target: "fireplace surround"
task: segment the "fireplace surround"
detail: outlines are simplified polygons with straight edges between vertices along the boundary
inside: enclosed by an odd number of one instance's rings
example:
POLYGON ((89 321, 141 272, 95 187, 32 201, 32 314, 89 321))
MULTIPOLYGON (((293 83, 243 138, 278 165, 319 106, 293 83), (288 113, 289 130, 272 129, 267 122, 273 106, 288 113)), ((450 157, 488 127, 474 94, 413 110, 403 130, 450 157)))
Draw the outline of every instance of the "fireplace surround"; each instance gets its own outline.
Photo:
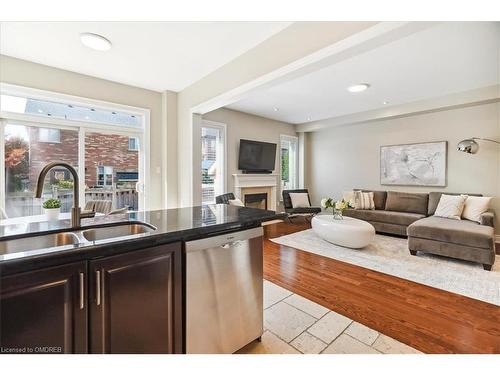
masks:
POLYGON ((239 198, 244 204, 250 207, 256 207, 276 211, 277 207, 277 198, 278 176, 277 174, 233 174, 234 190, 235 197, 239 198), (265 203, 263 204, 264 199, 261 197, 266 196, 265 203), (254 201, 259 197, 258 202, 254 201))

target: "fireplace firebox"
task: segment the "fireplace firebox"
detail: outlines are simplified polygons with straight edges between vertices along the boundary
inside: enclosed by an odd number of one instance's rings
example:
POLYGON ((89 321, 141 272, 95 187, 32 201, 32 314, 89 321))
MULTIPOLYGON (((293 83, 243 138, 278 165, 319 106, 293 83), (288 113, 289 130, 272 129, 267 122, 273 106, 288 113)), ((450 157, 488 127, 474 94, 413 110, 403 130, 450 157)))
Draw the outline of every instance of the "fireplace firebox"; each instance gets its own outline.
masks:
POLYGON ((268 205, 268 197, 267 193, 248 193, 244 195, 244 204, 246 207, 255 208, 266 209, 267 211, 268 205))

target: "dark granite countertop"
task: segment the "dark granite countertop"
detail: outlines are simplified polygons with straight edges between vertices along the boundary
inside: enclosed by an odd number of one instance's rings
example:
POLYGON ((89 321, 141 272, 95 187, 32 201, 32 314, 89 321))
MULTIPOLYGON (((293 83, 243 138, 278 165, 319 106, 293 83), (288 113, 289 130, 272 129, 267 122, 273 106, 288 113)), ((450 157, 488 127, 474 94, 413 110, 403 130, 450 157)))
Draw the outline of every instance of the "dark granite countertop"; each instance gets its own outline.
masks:
MULTIPOLYGON (((35 250, 8 252, 0 248, 0 273, 5 275, 48 266, 111 255, 142 248, 178 241, 186 241, 258 226, 264 221, 283 218, 283 215, 271 211, 219 204, 193 207, 129 213, 129 214, 105 216, 82 220, 82 230, 94 227, 110 226, 119 223, 130 223, 143 222, 153 226, 157 229, 151 232, 109 239, 35 250)), ((41 235, 61 231, 72 231, 69 219, 60 221, 19 224, 0 226, 0 242, 21 237, 41 235)))

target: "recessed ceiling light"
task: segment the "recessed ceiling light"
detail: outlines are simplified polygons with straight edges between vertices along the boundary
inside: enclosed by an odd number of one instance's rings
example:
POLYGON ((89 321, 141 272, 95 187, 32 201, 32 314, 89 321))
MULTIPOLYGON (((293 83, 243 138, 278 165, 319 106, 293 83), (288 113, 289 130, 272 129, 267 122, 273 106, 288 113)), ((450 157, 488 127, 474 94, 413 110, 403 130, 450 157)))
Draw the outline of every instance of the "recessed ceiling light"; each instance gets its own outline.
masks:
POLYGON ((383 101, 384 106, 385 105, 389 104, 389 101, 383 101))
POLYGON ((370 87, 370 85, 366 83, 362 83, 354 85, 348 87, 347 90, 352 93, 355 93, 364 91, 370 87))
POLYGON ((38 113, 43 113, 43 110, 42 109, 38 109, 38 113))
POLYGON ((307 120, 310 121, 312 119, 309 115, 309 117, 307 117, 307 120))
POLYGON ((91 118, 89 116, 85 116, 86 121, 87 120, 91 118))
POLYGON ((102 51, 106 51, 110 49, 111 47, 111 42, 107 39, 104 37, 100 35, 91 33, 82 33, 80 36, 81 41, 85 46, 95 50, 102 51))
POLYGON ((273 108, 275 112, 276 110, 276 112, 279 111, 279 108, 275 107, 273 108))

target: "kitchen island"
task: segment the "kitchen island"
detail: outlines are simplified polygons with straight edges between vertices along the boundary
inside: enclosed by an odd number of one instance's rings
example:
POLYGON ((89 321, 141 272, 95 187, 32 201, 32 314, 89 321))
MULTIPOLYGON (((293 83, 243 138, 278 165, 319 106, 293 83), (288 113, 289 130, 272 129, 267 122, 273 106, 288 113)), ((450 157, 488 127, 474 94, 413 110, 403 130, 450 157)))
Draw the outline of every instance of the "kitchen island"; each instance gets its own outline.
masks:
POLYGON ((84 219, 81 228, 74 230, 68 220, 0 226, 0 301, 1 315, 0 345, 3 352, 98 353, 181 353, 185 351, 184 336, 185 275, 186 269, 184 249, 186 242, 257 228, 265 221, 281 217, 271 211, 224 205, 208 205, 204 206, 132 213, 84 219))

